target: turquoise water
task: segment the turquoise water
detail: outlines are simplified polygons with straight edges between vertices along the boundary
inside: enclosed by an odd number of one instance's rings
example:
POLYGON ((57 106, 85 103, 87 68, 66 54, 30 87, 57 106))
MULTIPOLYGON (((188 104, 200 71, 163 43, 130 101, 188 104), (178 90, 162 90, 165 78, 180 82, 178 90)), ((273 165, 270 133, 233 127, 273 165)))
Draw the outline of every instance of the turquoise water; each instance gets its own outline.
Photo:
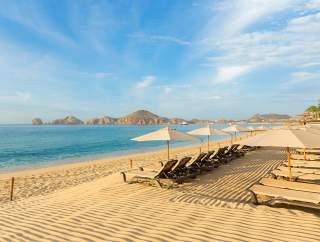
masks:
MULTIPOLYGON (((145 151, 164 148, 165 143, 160 141, 144 142, 136 142, 129 139, 150 132, 157 130, 163 126, 156 125, 154 126, 89 126, 85 125, 77 126, 43 126, 21 125, 0 125, 0 171, 23 169, 26 168, 52 165, 60 162, 67 163, 77 161, 81 161, 99 157, 116 155, 128 153, 133 153, 137 151, 145 151)), ((171 126, 180 131, 189 131, 196 128, 201 127, 201 125, 188 125, 186 126, 171 126)), ((174 146, 181 145, 195 144, 193 142, 187 141, 177 141, 172 142, 174 146)), ((216 140, 226 138, 227 137, 215 137, 216 140)))

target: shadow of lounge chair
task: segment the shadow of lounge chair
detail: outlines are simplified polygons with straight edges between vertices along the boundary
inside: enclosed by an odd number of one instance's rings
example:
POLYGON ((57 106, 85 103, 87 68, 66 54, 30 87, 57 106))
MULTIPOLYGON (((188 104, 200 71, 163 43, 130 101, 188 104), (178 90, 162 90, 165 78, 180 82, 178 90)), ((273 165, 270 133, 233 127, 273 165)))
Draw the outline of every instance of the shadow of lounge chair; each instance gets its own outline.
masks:
POLYGON ((271 179, 267 178, 263 178, 260 182, 260 184, 255 184, 247 190, 250 192, 252 202, 257 205, 262 204, 270 205, 283 204, 298 206, 316 209, 320 209, 320 198, 319 185, 307 184, 285 181, 271 179))
POLYGON ((136 180, 136 182, 143 181, 143 182, 148 181, 155 181, 158 186, 162 187, 162 185, 160 181, 160 179, 165 178, 169 178, 167 174, 171 171, 174 166, 178 161, 176 160, 169 160, 164 163, 160 169, 156 171, 154 170, 145 170, 141 167, 140 170, 134 170, 126 172, 121 172, 124 182, 128 182, 128 176, 130 176, 132 180, 136 180))

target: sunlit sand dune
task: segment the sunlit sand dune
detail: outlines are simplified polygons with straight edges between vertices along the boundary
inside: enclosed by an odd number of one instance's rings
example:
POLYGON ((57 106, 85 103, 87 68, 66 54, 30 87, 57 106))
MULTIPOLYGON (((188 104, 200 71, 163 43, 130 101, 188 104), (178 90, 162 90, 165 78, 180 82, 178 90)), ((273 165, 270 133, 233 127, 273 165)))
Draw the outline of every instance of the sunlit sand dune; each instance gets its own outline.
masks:
POLYGON ((259 179, 281 163, 285 157, 281 151, 271 151, 263 149, 249 153, 244 158, 235 160, 231 162, 174 189, 164 189, 138 184, 124 184, 119 174, 114 174, 101 179, 85 183, 49 194, 30 198, 10 203, 2 203, 0 210, 0 233, 1 240, 8 240, 43 241, 47 240, 60 241, 64 240, 81 241, 121 240, 170 241, 174 240, 185 241, 201 240, 206 241, 237 241, 241 240, 252 241, 319 241, 320 231, 320 217, 313 212, 283 208, 273 208, 265 206, 255 206, 249 203, 250 197, 245 190, 259 179))

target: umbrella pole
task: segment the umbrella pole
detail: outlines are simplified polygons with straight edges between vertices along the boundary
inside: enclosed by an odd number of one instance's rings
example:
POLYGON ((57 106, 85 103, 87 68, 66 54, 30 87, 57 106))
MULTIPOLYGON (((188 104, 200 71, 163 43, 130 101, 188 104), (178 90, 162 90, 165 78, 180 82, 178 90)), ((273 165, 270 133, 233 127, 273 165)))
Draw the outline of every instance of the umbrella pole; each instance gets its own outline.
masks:
POLYGON ((167 140, 167 158, 169 161, 169 140, 167 140))
POLYGON ((209 147, 210 146, 209 141, 210 143, 209 138, 209 134, 208 136, 208 144, 207 144, 208 146, 208 153, 210 148, 209 147))
POLYGON ((306 153, 306 148, 304 148, 304 160, 307 160, 306 153))
POLYGON ((290 181, 292 181, 291 165, 291 155, 289 147, 287 147, 288 162, 289 177, 290 181))

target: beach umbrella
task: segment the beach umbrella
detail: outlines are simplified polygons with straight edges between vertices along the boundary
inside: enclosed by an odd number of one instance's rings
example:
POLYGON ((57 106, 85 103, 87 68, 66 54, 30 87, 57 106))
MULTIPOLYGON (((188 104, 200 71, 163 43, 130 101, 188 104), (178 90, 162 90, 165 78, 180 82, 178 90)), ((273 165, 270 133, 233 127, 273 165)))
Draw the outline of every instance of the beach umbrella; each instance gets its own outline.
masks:
POLYGON ((236 133, 239 132, 251 132, 253 131, 248 128, 244 128, 237 125, 233 125, 231 126, 230 126, 226 128, 222 129, 222 131, 227 132, 231 134, 231 144, 232 142, 232 135, 234 132, 234 136, 236 136, 236 133))
POLYGON ((231 126, 230 126, 226 128, 222 129, 222 131, 230 133, 234 133, 236 135, 237 132, 248 132, 253 131, 248 128, 244 128, 237 125, 233 125, 231 126))
POLYGON ((224 132, 219 129, 214 128, 210 125, 207 126, 202 128, 197 129, 187 132, 189 134, 194 135, 207 136, 208 144, 208 151, 209 153, 210 139, 209 141, 210 136, 219 135, 229 135, 228 133, 224 132))
POLYGON ((263 126, 259 126, 255 128, 254 127, 254 131, 264 131, 269 130, 269 127, 262 125, 263 126))
POLYGON ((177 131, 175 129, 168 127, 166 127, 156 131, 134 138, 130 140, 139 141, 166 141, 167 143, 167 156, 169 160, 169 151, 170 147, 169 142, 175 140, 184 140, 199 141, 200 139, 186 133, 177 131))
POLYGON ((288 160, 289 176, 291 181, 291 157, 290 148, 320 148, 320 133, 311 132, 307 130, 297 129, 280 129, 278 130, 269 130, 259 135, 238 142, 239 144, 251 146, 279 147, 286 147, 288 156, 288 160))

